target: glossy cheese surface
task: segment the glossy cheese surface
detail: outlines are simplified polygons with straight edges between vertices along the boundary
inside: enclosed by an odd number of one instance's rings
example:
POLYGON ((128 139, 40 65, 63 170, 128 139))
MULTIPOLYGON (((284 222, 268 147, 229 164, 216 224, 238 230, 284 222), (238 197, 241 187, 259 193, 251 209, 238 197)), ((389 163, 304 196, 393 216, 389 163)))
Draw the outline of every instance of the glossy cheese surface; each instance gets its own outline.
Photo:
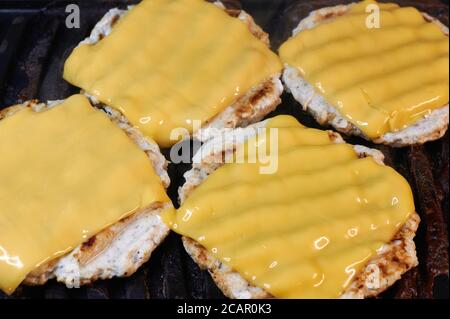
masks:
POLYGON ((345 14, 329 22, 319 24, 312 29, 302 31, 283 44, 279 51, 282 61, 299 69, 301 76, 314 86, 316 90, 348 120, 362 131, 369 138, 377 138, 388 132, 393 132, 406 128, 430 113, 434 109, 445 106, 449 100, 449 39, 435 23, 427 22, 417 9, 410 7, 400 7, 395 4, 378 4, 374 1, 365 1, 355 5, 345 14), (366 9, 375 4, 381 9, 379 16, 379 28, 367 28, 366 21, 372 22, 373 12, 366 13, 366 9))
POLYGON ((110 121, 104 113, 91 107, 86 98, 76 94, 53 108, 40 112, 36 112, 28 108, 0 121, 0 204, 0 289, 10 294, 36 266, 68 252, 99 231, 131 213, 152 203, 169 201, 161 183, 145 153, 138 148, 119 127, 110 121))
POLYGON ((115 25, 110 35, 93 45, 83 44, 76 48, 65 63, 64 78, 71 83, 82 88, 102 102, 118 109, 136 126, 165 148, 178 142, 170 139, 170 131, 175 128, 184 128, 192 132, 192 121, 200 120, 203 124, 215 116, 254 86, 280 72, 282 66, 278 57, 249 31, 245 23, 236 18, 232 18, 223 10, 203 0, 144 0, 128 12, 115 25))
MULTIPOLYGON (((162 218, 173 230, 197 241, 223 262, 237 271, 249 282, 264 289, 274 296, 280 298, 336 298, 380 247, 389 242, 415 209, 410 187, 404 178, 391 168, 377 163, 371 157, 359 158, 350 144, 333 144, 327 132, 303 127, 290 116, 280 116, 270 120, 269 127, 278 127, 278 171, 274 174, 260 175, 258 163, 231 163, 221 166, 199 185, 176 212, 167 212, 162 218)), ((256 143, 258 149, 267 143, 270 132, 265 132, 241 146, 247 148, 249 143, 256 143)))

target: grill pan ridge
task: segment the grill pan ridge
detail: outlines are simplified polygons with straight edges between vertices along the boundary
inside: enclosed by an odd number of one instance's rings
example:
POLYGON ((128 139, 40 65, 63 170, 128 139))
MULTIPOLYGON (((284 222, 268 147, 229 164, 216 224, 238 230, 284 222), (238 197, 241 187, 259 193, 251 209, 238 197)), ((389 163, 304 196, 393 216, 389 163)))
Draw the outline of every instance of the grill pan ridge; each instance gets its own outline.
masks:
MULTIPOLYGON (((73 48, 88 35, 95 24, 111 7, 125 7, 138 1, 119 0, 73 1, 18 0, 0 2, 0 108, 36 98, 43 101, 63 98, 80 91, 62 79, 63 63, 73 48), (80 29, 69 29, 65 27, 66 5, 73 3, 80 5, 80 29)), ((416 208, 422 220, 415 240, 420 264, 402 277, 395 285, 378 297, 383 298, 449 298, 448 222, 449 210, 449 140, 448 133, 441 139, 424 145, 397 149, 373 144, 356 137, 345 138, 350 142, 361 144, 376 148, 383 152, 386 158, 386 164, 392 166, 408 180, 413 189, 416 208)), ((98 299, 144 299, 187 298, 191 299, 210 298, 225 298, 206 271, 201 271, 184 250, 179 236, 172 233, 153 254, 150 260, 131 277, 101 281, 76 289, 68 289, 54 281, 38 287, 20 286, 10 298, 0 291, 0 299, 57 298, 98 299)), ((351 2, 346 0, 229 0, 223 1, 228 8, 243 9, 250 13, 264 30, 270 34, 272 47, 275 51, 290 35, 293 28, 311 11, 322 7, 351 2)), ((411 5, 435 17, 448 26, 448 1, 432 0, 427 1, 411 0, 396 1, 403 6, 411 5)), ((291 114, 307 126, 319 128, 316 122, 300 108, 297 102, 288 94, 284 93, 282 97, 283 102, 270 116, 278 114, 291 114)), ((187 164, 169 164, 169 173, 171 180, 169 194, 175 204, 177 200, 177 189, 184 182, 182 174, 190 168, 187 164)), ((168 158, 169 150, 163 150, 164 155, 168 158)))

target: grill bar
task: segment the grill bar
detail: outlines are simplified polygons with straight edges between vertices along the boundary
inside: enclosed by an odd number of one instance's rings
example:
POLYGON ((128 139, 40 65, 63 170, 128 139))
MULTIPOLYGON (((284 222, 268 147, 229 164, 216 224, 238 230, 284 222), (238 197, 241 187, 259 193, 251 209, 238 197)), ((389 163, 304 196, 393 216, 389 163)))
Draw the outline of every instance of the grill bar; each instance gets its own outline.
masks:
POLYGON ((448 275, 448 241, 442 239, 447 238, 447 230, 445 226, 444 214, 439 200, 436 195, 442 190, 436 191, 437 189, 432 172, 431 165, 424 150, 423 146, 413 147, 408 151, 409 161, 411 172, 414 177, 416 193, 416 198, 418 202, 417 208, 421 215, 425 231, 425 237, 426 249, 424 256, 424 265, 422 265, 424 270, 424 297, 432 298, 436 277, 443 275, 448 275))
MULTIPOLYGON (((36 97, 42 100, 65 98, 79 90, 64 81, 61 76, 64 61, 75 45, 88 35, 93 26, 109 8, 119 6, 124 7, 137 1, 118 0, 80 1, 1 1, 0 6, 0 108, 36 97), (77 30, 65 28, 65 4, 77 2, 81 9, 81 28, 77 30)), ((399 171, 409 182, 413 188, 417 209, 422 219, 416 239, 420 266, 405 274, 400 281, 380 297, 385 298, 417 298, 448 297, 448 203, 449 199, 448 180, 448 133, 443 139, 418 147, 395 149, 384 146, 376 146, 386 157, 386 163, 399 171)), ((206 271, 201 271, 184 250, 179 235, 171 234, 167 239, 153 254, 150 261, 129 278, 102 281, 77 289, 69 289, 53 281, 42 287, 20 287, 11 298, 81 298, 98 299, 121 298, 224 298, 206 271)), ((320 0, 313 1, 299 0, 282 0, 278 1, 262 0, 226 0, 227 6, 236 9, 245 8, 263 28, 271 34, 271 42, 274 49, 287 39, 299 20, 315 9, 352 1, 320 0)), ((448 4, 438 0, 418 1, 398 1, 403 5, 412 5, 438 18, 448 26, 448 4)), ((292 114, 307 126, 320 127, 311 117, 304 113, 290 95, 285 93, 282 97, 283 103, 273 114, 292 114)), ((177 201, 177 189, 183 182, 182 174, 188 169, 189 165, 169 165, 169 172, 172 182, 169 193, 173 201, 177 201)), ((374 146, 358 138, 348 138, 348 142, 374 146)), ((0 292, 0 300, 7 297, 0 292)), ((164 155, 168 156, 168 150, 163 150, 164 155)))
POLYGON ((0 55, 3 62, 0 65, 0 86, 2 86, 5 78, 9 69, 10 64, 17 48, 19 44, 26 25, 27 21, 22 15, 17 17, 13 18, 7 29, 7 31, 0 43, 0 55))

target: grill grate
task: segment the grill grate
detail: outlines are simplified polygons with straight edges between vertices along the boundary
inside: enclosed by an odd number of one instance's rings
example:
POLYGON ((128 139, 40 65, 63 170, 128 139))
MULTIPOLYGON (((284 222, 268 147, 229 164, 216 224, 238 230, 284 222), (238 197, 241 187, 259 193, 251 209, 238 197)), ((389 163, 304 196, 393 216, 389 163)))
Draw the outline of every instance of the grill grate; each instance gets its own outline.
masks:
MULTIPOLYGON (((77 88, 70 85, 61 78, 63 63, 75 45, 88 35, 93 26, 109 8, 127 5, 138 1, 117 0, 79 1, 16 1, 0 2, 0 106, 3 107, 37 97, 42 100, 61 99, 77 92, 77 88), (67 29, 64 24, 66 15, 64 6, 68 3, 79 3, 81 11, 81 29, 67 29)), ((420 265, 406 274, 403 278, 381 296, 385 298, 449 298, 448 277, 448 236, 449 195, 448 177, 449 171, 448 154, 448 132, 443 139, 421 146, 395 150, 385 146, 375 146, 386 155, 386 163, 392 166, 408 179, 414 191, 417 209, 422 219, 416 239, 420 265)), ((172 233, 154 253, 150 261, 129 278, 103 281, 77 289, 68 289, 53 281, 42 287, 19 287, 11 298, 86 298, 95 299, 122 298, 224 298, 206 271, 201 271, 184 251, 179 236, 172 233)), ((242 0, 242 5, 271 36, 272 45, 276 49, 288 36, 295 25, 312 10, 348 1, 326 0, 307 1, 303 0, 242 0)), ((438 18, 448 26, 448 1, 397 1, 404 5, 412 5, 438 18)), ((291 96, 285 93, 282 97, 284 103, 272 114, 293 114, 305 125, 318 127, 312 118, 303 112, 291 96)), ((190 167, 186 165, 169 165, 169 172, 172 182, 169 193, 175 202, 177 189, 183 182, 182 174, 190 167)), ((231 7, 240 8, 238 0, 223 1, 231 7)), ((374 146, 358 138, 348 138, 350 142, 374 146)), ((0 299, 8 298, 0 292, 0 299)))

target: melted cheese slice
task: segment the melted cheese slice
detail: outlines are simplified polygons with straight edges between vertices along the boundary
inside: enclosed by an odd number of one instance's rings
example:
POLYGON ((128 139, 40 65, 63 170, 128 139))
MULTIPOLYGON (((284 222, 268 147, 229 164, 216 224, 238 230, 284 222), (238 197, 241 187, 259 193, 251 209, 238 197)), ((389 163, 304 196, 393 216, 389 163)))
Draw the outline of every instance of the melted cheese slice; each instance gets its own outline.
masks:
POLYGON ((151 137, 160 145, 166 147, 174 144, 179 140, 170 138, 170 134, 174 128, 184 128, 192 133, 193 120, 200 120, 203 124, 252 88, 272 76, 280 72, 282 65, 277 56, 267 48, 265 44, 252 35, 245 24, 238 19, 230 17, 224 10, 202 0, 144 0, 117 22, 110 35, 94 45, 83 44, 76 48, 65 63, 64 78, 71 83, 82 88, 102 102, 118 109, 137 127, 151 137))
MULTIPOLYGON (((290 116, 280 116, 269 120, 268 128, 278 128, 278 171, 274 174, 260 175, 260 163, 228 163, 217 169, 201 184, 193 192, 176 212, 171 211, 164 214, 163 219, 173 230, 197 241, 223 262, 239 273, 250 283, 264 289, 274 296, 281 298, 333 298, 338 297, 371 257, 385 244, 389 242, 415 209, 411 189, 405 179, 390 167, 376 163, 373 158, 359 158, 350 144, 333 144, 327 132, 303 127, 290 116)), ((258 153, 261 147, 264 153, 272 133, 268 131, 253 138, 237 149, 242 154, 249 154, 248 145, 256 145, 258 153)))
POLYGON ((431 113, 432 110, 445 106, 449 100, 449 39, 437 25, 426 21, 417 9, 410 7, 401 8, 395 4, 379 4, 374 1, 364 1, 353 6, 348 13, 327 23, 322 23, 311 29, 300 32, 282 45, 279 51, 282 61, 299 69, 301 76, 314 86, 316 90, 348 120, 357 127, 369 138, 375 139, 388 132, 393 132, 406 128, 431 113), (373 14, 366 13, 367 6, 377 4, 380 9, 380 28, 367 28, 366 21, 373 22, 373 14))
POLYGON ((72 250, 94 234, 124 217, 155 202, 169 202, 164 189, 148 158, 126 135, 100 111, 92 108, 86 98, 76 94, 54 108, 38 113, 28 108, 0 121, 0 152, 1 156, 0 175, 0 288, 10 294, 35 267, 72 250))

